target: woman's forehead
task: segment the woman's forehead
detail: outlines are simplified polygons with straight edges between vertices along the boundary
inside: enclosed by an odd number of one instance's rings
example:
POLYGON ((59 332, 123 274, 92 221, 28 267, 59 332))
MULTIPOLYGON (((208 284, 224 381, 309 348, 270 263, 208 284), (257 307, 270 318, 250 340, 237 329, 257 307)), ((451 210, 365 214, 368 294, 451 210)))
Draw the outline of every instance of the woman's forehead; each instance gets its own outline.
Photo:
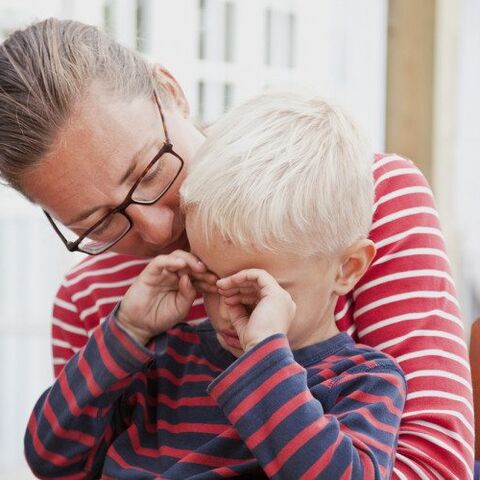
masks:
POLYGON ((38 165, 25 176, 24 187, 28 195, 37 203, 48 209, 68 216, 72 209, 77 210, 71 203, 86 202, 90 204, 105 201, 118 184, 126 169, 131 167, 132 162, 151 154, 157 144, 163 140, 155 113, 154 105, 145 98, 141 98, 128 102, 121 102, 105 99, 100 100, 96 103, 85 101, 81 108, 76 109, 47 154, 38 165))

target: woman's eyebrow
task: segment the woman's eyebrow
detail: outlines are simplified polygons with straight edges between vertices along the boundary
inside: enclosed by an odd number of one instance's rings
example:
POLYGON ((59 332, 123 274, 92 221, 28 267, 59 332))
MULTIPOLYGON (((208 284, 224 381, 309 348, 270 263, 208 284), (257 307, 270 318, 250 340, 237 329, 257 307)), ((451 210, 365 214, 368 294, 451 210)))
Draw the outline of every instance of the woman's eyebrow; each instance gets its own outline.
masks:
MULTIPOLYGON (((134 171, 144 155, 155 143, 155 141, 151 141, 143 145, 138 151, 134 153, 130 161, 127 170, 123 174, 119 180, 116 186, 121 186, 131 175, 134 171)), ((69 226, 74 225, 84 220, 100 209, 110 207, 107 205, 100 205, 92 208, 80 214, 74 219, 68 222, 65 222, 65 226, 69 226)))
POLYGON ((117 184, 119 186, 123 184, 131 175, 136 168, 139 163, 143 160, 146 152, 156 143, 154 138, 153 140, 144 144, 132 157, 130 161, 129 166, 119 180, 117 184))

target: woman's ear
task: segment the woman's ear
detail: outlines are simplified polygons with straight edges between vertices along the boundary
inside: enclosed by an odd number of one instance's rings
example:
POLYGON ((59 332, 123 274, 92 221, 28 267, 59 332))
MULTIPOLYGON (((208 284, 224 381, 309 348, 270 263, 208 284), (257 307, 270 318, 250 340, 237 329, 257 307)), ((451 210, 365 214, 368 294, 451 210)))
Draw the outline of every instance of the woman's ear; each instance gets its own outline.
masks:
POLYGON ((342 256, 342 259, 337 272, 334 289, 335 293, 340 296, 347 294, 355 285, 367 270, 374 258, 376 253, 376 249, 374 243, 368 239, 360 239, 346 249, 342 256))
POLYGON ((158 84, 169 96, 186 119, 190 114, 190 108, 188 102, 184 93, 178 82, 170 72, 159 64, 155 64, 153 68, 154 74, 158 84))

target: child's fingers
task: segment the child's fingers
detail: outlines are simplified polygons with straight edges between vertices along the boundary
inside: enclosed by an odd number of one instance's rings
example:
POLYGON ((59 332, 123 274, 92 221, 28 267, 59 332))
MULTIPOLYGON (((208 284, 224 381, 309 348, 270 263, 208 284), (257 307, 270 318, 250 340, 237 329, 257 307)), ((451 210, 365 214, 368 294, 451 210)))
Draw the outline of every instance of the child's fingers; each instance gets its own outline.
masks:
POLYGON ((177 250, 168 255, 160 255, 156 257, 150 262, 149 266, 151 265, 158 270, 162 268, 166 268, 170 271, 178 272, 181 269, 187 268, 193 272, 201 273, 206 271, 206 266, 196 257, 188 252, 186 252, 179 250, 177 250))
POLYGON ((235 274, 218 280, 217 282, 217 286, 223 290, 228 290, 234 288, 238 288, 241 283, 246 279, 244 278, 246 277, 238 275, 242 272, 239 272, 235 274))
POLYGON ((202 293, 218 293, 218 289, 216 285, 217 284, 211 284, 206 282, 198 281, 193 280, 192 283, 196 290, 202 293))
POLYGON ((260 269, 246 269, 219 280, 217 285, 221 291, 253 285, 258 289, 260 296, 264 296, 274 294, 277 289, 281 288, 275 279, 268 273, 264 270, 260 269))
POLYGON ((218 289, 219 293, 224 297, 228 297, 239 294, 248 294, 252 295, 257 294, 258 290, 257 286, 241 286, 225 290, 221 288, 218 289))
POLYGON ((239 335, 240 336, 241 331, 247 326, 249 319, 248 310, 241 304, 237 304, 229 307, 228 311, 231 323, 234 327, 239 335))
POLYGON ((257 295, 243 295, 239 294, 234 296, 229 297, 225 297, 224 301, 227 305, 231 306, 239 304, 246 305, 256 305, 258 299, 257 295))
POLYGON ((166 281, 170 282, 175 280, 179 271, 186 268, 186 263, 184 259, 165 256, 157 256, 147 266, 141 275, 147 283, 154 285, 166 281))
POLYGON ((180 293, 184 296, 187 301, 193 301, 196 296, 196 291, 188 275, 189 274, 184 273, 180 276, 179 285, 179 289, 180 293))
POLYGON ((217 286, 223 290, 228 290, 242 287, 243 289, 248 287, 253 288, 258 288, 258 282, 254 281, 247 280, 243 274, 243 270, 237 274, 217 280, 217 286), (242 273, 242 275, 238 274, 242 273))
POLYGON ((160 255, 156 257, 149 263, 148 268, 153 272, 161 273, 163 269, 167 269, 170 271, 176 271, 183 268, 186 268, 187 264, 185 260, 180 257, 160 255))
POLYGON ((176 250, 167 257, 178 258, 183 259, 190 269, 194 272, 198 273, 202 273, 207 271, 205 264, 202 262, 195 256, 189 252, 181 250, 176 250))
POLYGON ((202 293, 217 293, 218 289, 216 285, 218 278, 216 275, 209 271, 205 272, 195 272, 188 269, 188 274, 190 275, 192 283, 196 290, 202 293))
POLYGON ((216 283, 218 279, 217 275, 216 275, 209 271, 200 273, 191 271, 191 275, 193 280, 196 281, 207 283, 211 285, 216 285, 216 283))

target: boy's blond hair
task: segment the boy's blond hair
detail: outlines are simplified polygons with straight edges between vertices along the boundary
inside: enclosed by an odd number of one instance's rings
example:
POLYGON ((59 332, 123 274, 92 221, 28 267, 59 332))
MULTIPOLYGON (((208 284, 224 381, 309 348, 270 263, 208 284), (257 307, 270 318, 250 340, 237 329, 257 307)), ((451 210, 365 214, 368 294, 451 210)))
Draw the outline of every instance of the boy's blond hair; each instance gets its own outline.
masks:
POLYGON ((211 232, 218 232, 227 240, 243 248, 266 249, 280 253, 290 253, 302 256, 321 255, 331 256, 339 253, 358 239, 367 235, 371 224, 374 192, 372 172, 373 156, 360 129, 341 109, 319 98, 291 92, 269 92, 255 97, 229 112, 210 128, 207 139, 197 155, 194 165, 181 189, 182 205, 186 212, 194 208, 198 226, 208 241, 211 232))

